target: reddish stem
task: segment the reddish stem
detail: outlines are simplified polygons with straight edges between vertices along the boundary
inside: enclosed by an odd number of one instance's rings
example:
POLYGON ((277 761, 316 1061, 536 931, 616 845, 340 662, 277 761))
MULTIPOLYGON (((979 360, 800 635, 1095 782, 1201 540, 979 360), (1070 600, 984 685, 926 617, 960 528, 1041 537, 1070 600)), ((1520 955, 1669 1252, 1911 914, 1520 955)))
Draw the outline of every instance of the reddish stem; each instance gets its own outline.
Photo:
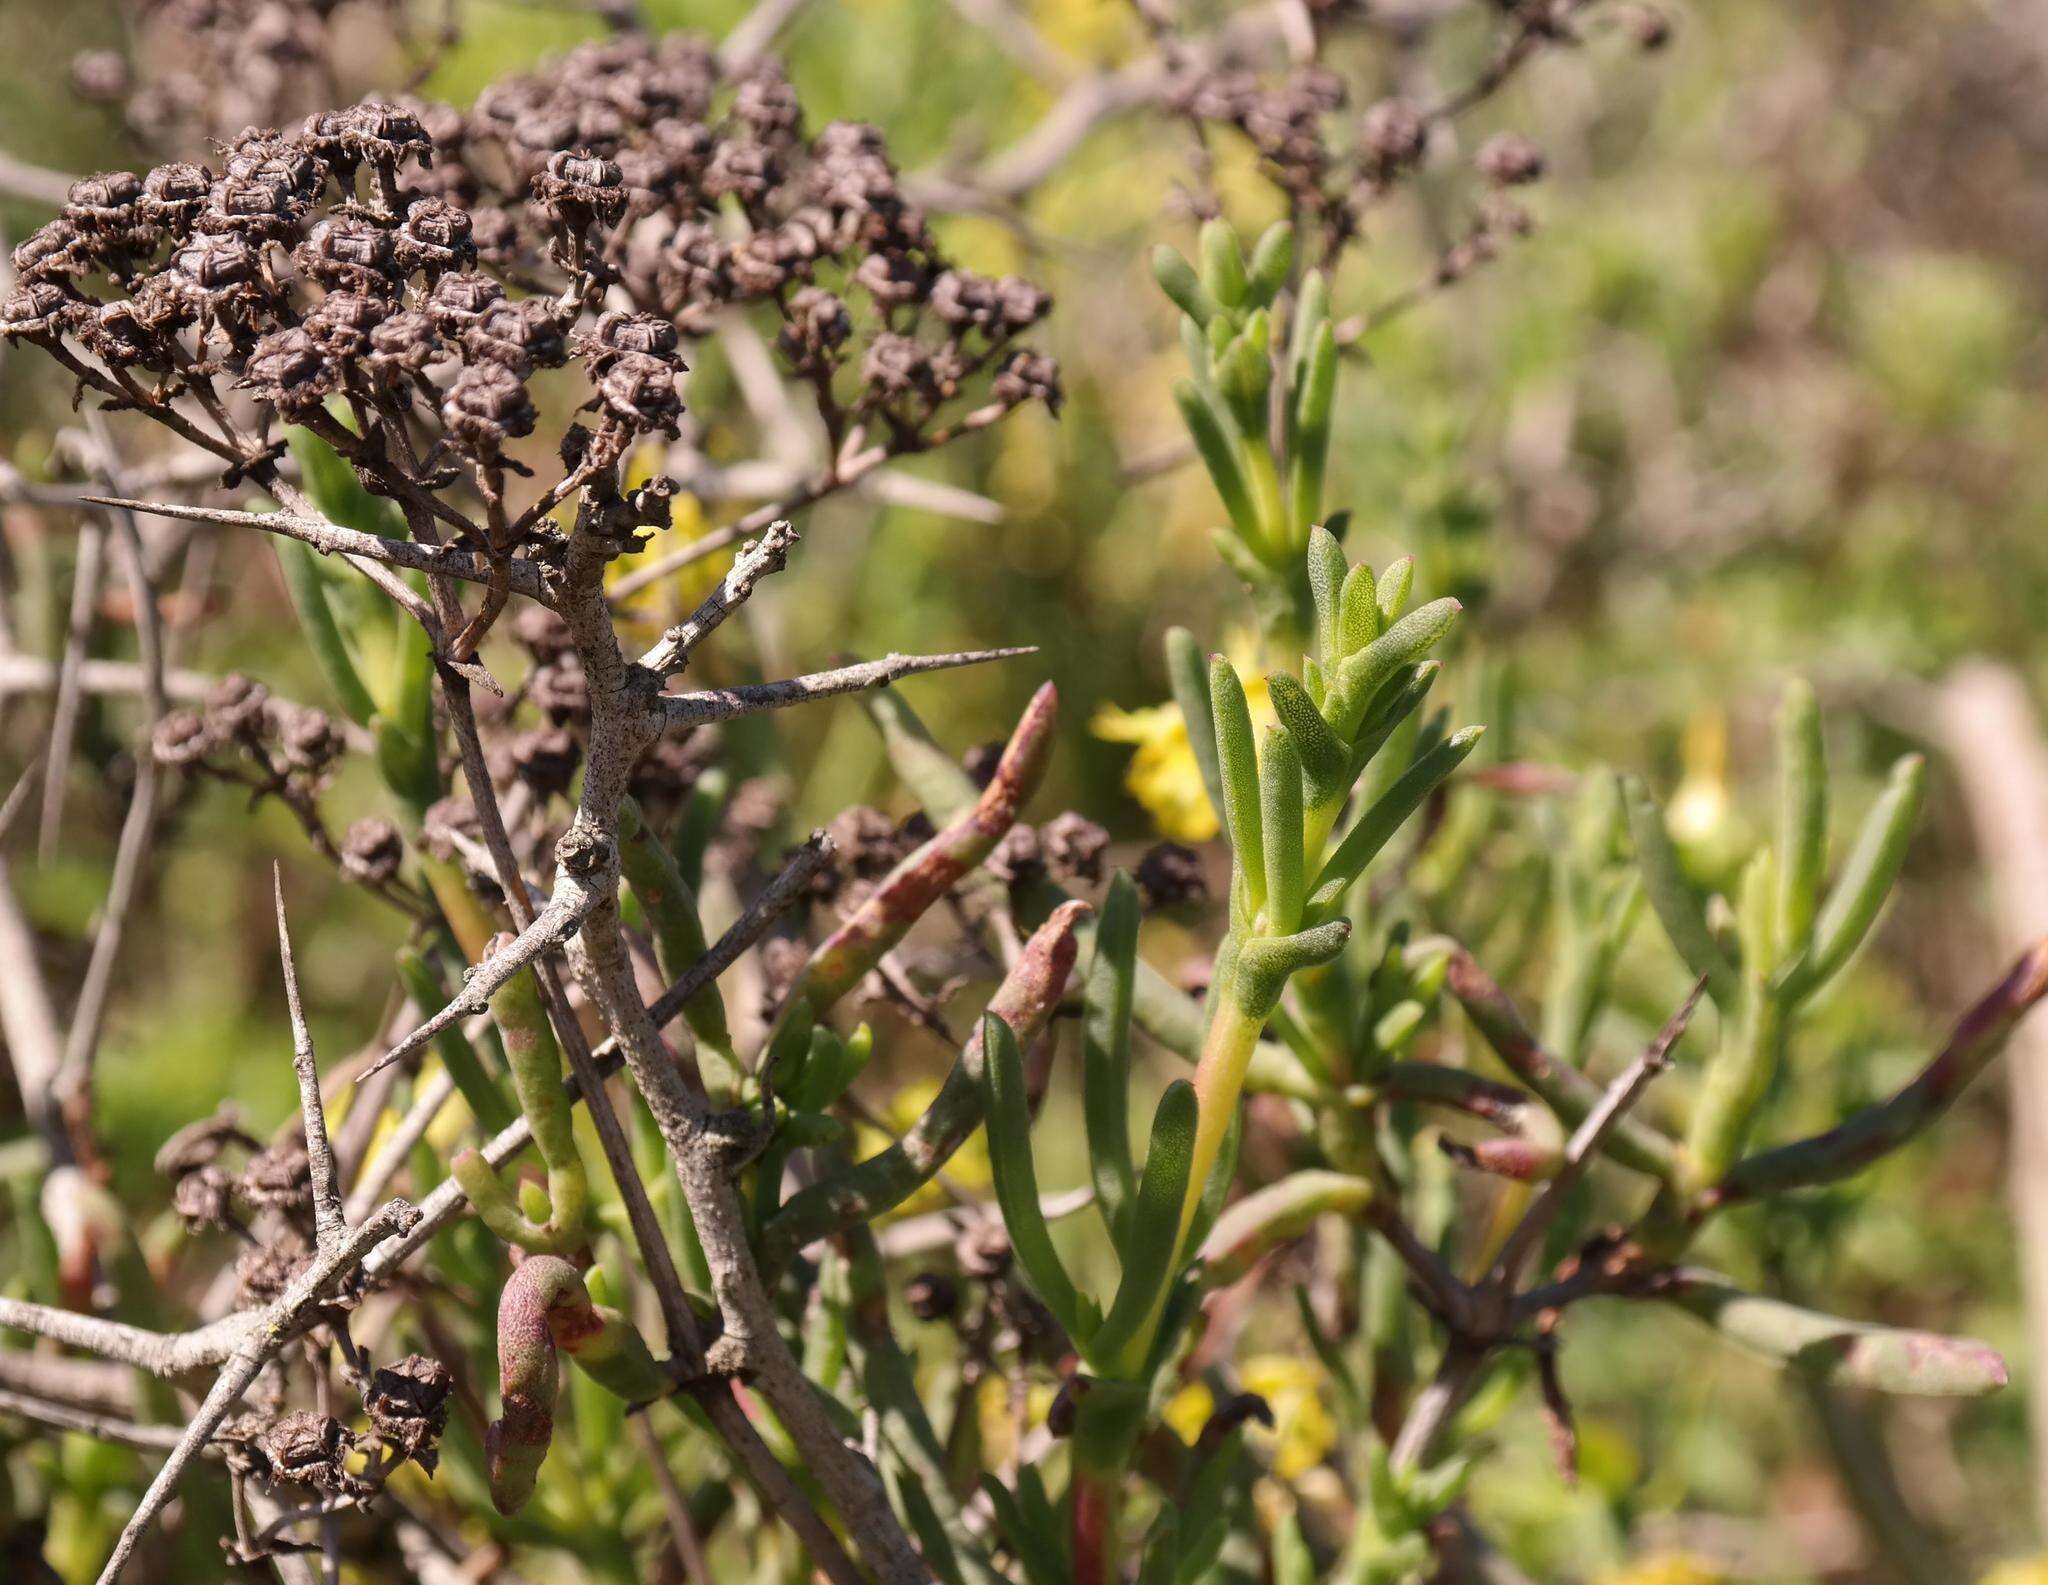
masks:
POLYGON ((1071 1542, 1074 1585, 1112 1585, 1112 1536, 1114 1520, 1114 1483, 1076 1469, 1071 1492, 1071 1542))

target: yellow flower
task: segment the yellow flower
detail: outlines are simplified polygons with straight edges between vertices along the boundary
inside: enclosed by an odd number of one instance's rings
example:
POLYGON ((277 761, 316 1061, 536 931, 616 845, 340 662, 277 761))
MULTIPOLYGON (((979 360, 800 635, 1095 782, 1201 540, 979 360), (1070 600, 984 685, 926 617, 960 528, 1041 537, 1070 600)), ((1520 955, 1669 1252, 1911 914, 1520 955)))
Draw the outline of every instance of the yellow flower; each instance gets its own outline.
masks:
MULTIPOLYGON (((1137 748, 1125 776, 1125 786, 1151 817, 1160 834, 1172 841, 1195 844, 1215 837, 1219 823, 1210 804, 1180 706, 1170 702, 1131 710, 1104 703, 1091 722, 1091 732, 1101 740, 1133 744, 1137 748)), ((1242 658, 1253 646, 1240 637, 1226 646, 1241 673, 1255 726, 1263 726, 1275 720, 1264 671, 1242 658)))
POLYGON ((1724 1577, 1698 1558, 1688 1554, 1668 1553, 1651 1555, 1599 1576, 1596 1585, 1723 1585, 1724 1577))
POLYGON ((1282 1481, 1294 1481, 1321 1462, 1337 1441, 1337 1428, 1324 1403, 1328 1384, 1319 1366, 1300 1358, 1278 1354, 1247 1358, 1239 1372, 1245 1389, 1265 1399, 1275 1418, 1271 1431, 1255 1424, 1247 1434, 1254 1444, 1269 1448, 1274 1472, 1282 1481))
POLYGON ((1162 1420, 1187 1445, 1193 1446, 1214 1410, 1214 1397, 1208 1386, 1199 1380, 1182 1387, 1162 1409, 1162 1420))
MULTIPOLYGON (((1243 1388, 1266 1400, 1275 1420, 1272 1429, 1253 1422, 1247 1429, 1247 1439, 1270 1460, 1274 1473, 1283 1481, 1294 1482, 1316 1467, 1336 1443, 1337 1429, 1323 1402, 1327 1384, 1318 1365, 1282 1354, 1246 1358, 1239 1371, 1243 1388)), ((1214 1409, 1214 1398, 1205 1383, 1193 1382, 1174 1395, 1161 1413, 1166 1424, 1186 1443, 1193 1446, 1214 1409)))

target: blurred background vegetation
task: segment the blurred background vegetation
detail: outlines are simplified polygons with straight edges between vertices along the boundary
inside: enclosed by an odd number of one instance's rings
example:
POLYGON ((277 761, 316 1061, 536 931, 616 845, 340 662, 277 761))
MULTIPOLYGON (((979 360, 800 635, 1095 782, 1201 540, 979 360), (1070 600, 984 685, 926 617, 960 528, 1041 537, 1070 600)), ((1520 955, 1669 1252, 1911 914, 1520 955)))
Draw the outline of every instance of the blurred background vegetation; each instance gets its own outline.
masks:
MULTIPOLYGON (((1927 737, 1930 691, 1962 659, 1990 656, 2048 687, 2048 422, 2040 326, 2048 290, 2048 9, 2034 0, 1718 0, 1679 11, 1670 45, 1644 55, 1619 38, 1549 56, 1456 133, 1515 125, 1546 152, 1536 234, 1473 279, 1374 328, 1343 373, 1329 497, 1353 506, 1352 554, 1374 562, 1413 551, 1423 594, 1457 593, 1473 612, 1452 665, 1463 719, 1512 699, 1512 757, 1573 771, 1601 763, 1636 770, 1677 801, 1698 875, 1722 884, 1767 810, 1769 712, 1788 673, 1820 687, 1844 803, 1860 808, 1890 755, 1927 737)), ((992 523, 841 499, 813 514, 797 566, 757 603, 787 660, 1028 640, 1041 657, 914 688, 940 739, 957 748, 995 736, 1043 674, 1061 685, 1065 735, 1043 808, 1082 807, 1135 845, 1172 813, 1127 791, 1116 718, 1166 698, 1159 637, 1175 621, 1216 642, 1247 618, 1207 539, 1219 513, 1205 477, 1175 457, 1173 316, 1145 274, 1152 242, 1188 243, 1186 134, 1148 119, 1109 123, 1021 206, 1022 225, 952 216, 940 228, 954 254, 980 270, 1027 269, 1059 302, 1044 338, 1064 366, 1065 412, 1024 414, 923 467, 1000 505, 992 523)), ((2004 1088, 1987 1083, 1933 1136, 1868 1177, 1806 1201, 1775 1239, 1834 1310, 1982 1335, 2013 1361, 2014 1390, 1981 1402, 1901 1401, 1831 1422, 1783 1376, 1689 1332, 1595 1309, 1565 1350, 1585 1447, 1579 1488, 1561 1486, 1533 1409, 1515 1411, 1474 1508, 1537 1579, 1875 1581, 1908 1577, 1849 1495, 1828 1431, 1889 1449, 1907 1514, 1954 1544, 1967 1579, 2046 1580, 2026 1408, 2031 1371, 2006 1187, 2004 1088)), ((295 868, 294 929, 317 1037, 337 1054, 371 1037, 398 923, 307 864, 290 821, 212 786, 180 807, 101 1065, 100 1121, 128 1204, 164 1198, 148 1159, 169 1130, 231 1093, 266 1127, 293 1101, 266 890, 273 855, 295 868)), ((780 45, 812 114, 876 122, 906 170, 942 166, 1011 142, 1053 94, 945 0, 823 0, 798 12, 780 45)), ((1954 780, 1941 761, 1900 901, 1797 1075, 1814 1122, 1897 1082, 1999 964, 1978 857, 1954 780)), ((124 16, 111 0, 6 0, 0 66, 0 149, 69 172, 135 163, 117 124, 68 89, 73 54, 121 42, 124 16)), ((60 860, 18 869, 24 903, 50 941, 83 943, 122 811, 120 722, 89 709, 87 755, 109 779, 77 787, 60 860)), ((182 638, 181 664, 260 675, 288 696, 319 699, 266 551, 222 570, 215 617, 182 638)), ((593 17, 541 4, 454 0, 462 34, 424 89, 452 100, 601 30, 593 17)), ((784 722, 797 823, 863 800, 900 808, 872 733, 851 707, 784 722)), ((1426 271, 1453 219, 1428 184, 1345 261, 1339 314, 1393 299, 1426 271)), ((4 527, 25 620, 14 645, 47 656, 59 646, 69 525, 16 507, 4 527)), ((1015 9, 1078 66, 1117 63, 1145 45, 1135 13, 1111 0, 1021 0, 1015 9)), ((0 451, 30 469, 68 413, 55 371, 17 351, 0 368, 0 451)), ((1655 1023, 1679 971, 1653 930, 1640 930, 1622 967, 1617 1014, 1655 1023)), ((141 1466, 66 1440, 56 1486, 77 1525, 141 1466)), ((1277 1337, 1267 1374, 1313 1446, 1315 1381, 1299 1343, 1277 1337)), ((45 700, 0 699, 0 782, 36 750, 45 700)), ((1219 147, 1218 187, 1247 228, 1278 214, 1238 151, 1219 147)), ((722 32, 743 5, 649 0, 649 23, 722 32)), ((729 373, 707 363, 689 394, 699 413, 734 399, 729 373)), ((16 240, 46 212, 8 199, 0 223, 16 240)), ((1448 30, 1430 48, 1476 55, 1484 35, 1448 30)), ((55 1564, 87 1567, 105 1541, 92 1533, 55 1564)), ((1354 106, 1396 85, 1354 81, 1354 106)))

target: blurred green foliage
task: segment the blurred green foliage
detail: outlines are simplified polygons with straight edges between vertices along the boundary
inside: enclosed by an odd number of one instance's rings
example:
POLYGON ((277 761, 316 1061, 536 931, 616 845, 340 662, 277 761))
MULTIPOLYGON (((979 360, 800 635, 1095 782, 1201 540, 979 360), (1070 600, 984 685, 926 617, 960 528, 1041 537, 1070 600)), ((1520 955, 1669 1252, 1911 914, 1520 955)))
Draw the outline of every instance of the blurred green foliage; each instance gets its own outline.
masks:
MULTIPOLYGON (((1888 0, 1726 0, 1693 9, 1666 52, 1637 61, 1606 48, 1549 59, 1464 135, 1509 118, 1549 154, 1538 235, 1470 282, 1371 331, 1341 370, 1326 498, 1352 506, 1354 558, 1417 551, 1420 595, 1457 594, 1473 611, 1463 653, 1512 654, 1518 686, 1512 756, 1576 769, 1607 762, 1696 795, 1684 853, 1698 880, 1720 887, 1769 817, 1769 714, 1787 672, 1811 674, 1828 702, 1843 819, 1857 819, 1903 738, 1903 690, 1968 654, 2000 657, 2047 684, 2048 404, 2041 401, 2046 98, 1995 66, 2002 26, 1988 9, 1888 0)), ((1004 506, 991 526, 854 501, 820 508, 772 604, 788 659, 1035 640, 1039 661, 917 685, 917 705, 949 746, 993 737, 1043 675, 1062 687, 1064 734, 1045 807, 1083 807, 1135 840, 1150 824, 1120 783, 1129 750, 1087 734, 1096 707, 1166 700, 1160 638, 1169 620, 1212 635, 1245 617, 1207 542, 1219 511, 1197 467, 1126 481, 1123 470, 1173 441, 1174 315, 1147 280, 1146 247, 1162 238, 1193 252, 1192 226, 1165 217, 1181 165, 1159 124, 1112 123, 1027 202, 1019 231, 984 218, 945 221, 948 246, 979 269, 1026 263, 1060 300, 1049 330, 1070 398, 1059 422, 1033 412, 920 467, 1004 506)), ((293 1094, 269 920, 269 863, 283 858, 314 1035, 337 1056, 371 1035, 399 931, 389 912, 304 865, 296 827, 210 786, 179 807, 100 1070, 100 1119, 125 1202, 163 1203, 148 1157, 171 1128, 232 1093, 261 1130, 288 1113, 293 1094)), ((1475 1485, 1475 1510, 1535 1577, 1682 1578, 1603 1572, 1639 1553, 1683 1553, 1700 1514, 1795 1528, 1838 1511, 1813 1421, 1777 1373, 1688 1334, 1594 1307, 1579 1318, 1563 1360, 1580 1412, 1584 1481, 1562 1488, 1528 1397, 1493 1430, 1502 1452, 1475 1485)), ((1760 1241, 1800 1250, 1799 1279, 1841 1311, 1973 1332, 2006 1349, 2021 1379, 2008 1394, 1891 1427, 1919 1506, 1977 1562, 2030 1549, 2025 1375, 1996 1096, 1978 1092, 1941 1131, 1861 1180, 1806 1198, 1760 1241)), ((1820 1124, 1899 1081, 1991 967, 1953 791, 1936 765, 1929 820, 1876 945, 1792 1054, 1797 1118, 1820 1124), (1800 1067, 1805 1050, 1843 1054, 1824 1072, 1800 1067)), ((816 114, 875 121, 909 169, 1004 146, 1044 111, 1049 93, 943 0, 858 0, 804 9, 783 39, 792 74, 816 114)), ((131 160, 118 129, 64 89, 71 54, 121 37, 110 0, 11 0, 0 68, 0 149, 76 171, 131 160)), ((592 1577, 631 1577, 622 1541, 654 1507, 610 1398, 572 1392, 578 1459, 556 1459, 517 1535, 573 1551, 592 1577)), ((191 633, 184 663, 261 675, 283 695, 334 707, 280 612, 283 594, 266 554, 233 569, 223 617, 191 633)), ((61 1572, 90 1569, 147 1472, 141 1459, 66 1436, 43 1458, 61 1572)), ((546 6, 463 0, 463 35, 426 86, 454 99, 598 30, 592 20, 546 6)), ((841 708, 787 720, 798 822, 897 793, 859 712, 841 708)), ((76 788, 65 860, 20 874, 24 905, 52 938, 79 943, 102 894, 123 793, 76 788)), ((1390 299, 1426 270, 1449 203, 1429 186, 1348 261, 1332 287, 1339 317, 1390 299)), ((1663 1016, 1684 976, 1654 930, 1635 932, 1597 1050, 1624 1050, 1663 1016)), ((16 352, 0 368, 0 437, 26 466, 66 414, 62 386, 16 352)), ((1037 0, 1026 8, 1051 41, 1083 60, 1115 61, 1139 42, 1129 14, 1096 0, 1037 0)), ((61 620, 62 546, 26 516, 7 525, 15 579, 43 614, 16 641, 46 654, 61 620)), ((1811 1569, 1759 1542, 1762 1580, 1881 1580, 1869 1562, 1811 1569)), ((1226 148, 1219 181, 1248 233, 1276 211, 1226 148)), ((649 20, 719 32, 743 6, 655 0, 649 20)), ((1477 873, 1542 843, 1534 815, 1510 810, 1477 873)), ((96 706, 84 716, 89 752, 117 764, 117 733, 96 706)), ((361 778, 329 795, 340 820, 378 804, 361 778)), ((691 393, 700 410, 729 397, 730 377, 707 365, 691 393)), ((33 737, 10 720, 0 760, 10 783, 33 737)), ((31 1259, 15 1220, 0 1236, 0 1273, 31 1259)), ((1052 1187, 1079 1179, 1079 1152, 1041 1168, 1052 1187)), ((1481 679, 1454 659, 1448 692, 1476 697, 1481 679)), ((38 212, 10 200, 0 220, 17 237, 38 212)), ((216 1526, 186 1525, 194 1569, 216 1526)), ((1715 1255, 1740 1258, 1740 1216, 1715 1255)))

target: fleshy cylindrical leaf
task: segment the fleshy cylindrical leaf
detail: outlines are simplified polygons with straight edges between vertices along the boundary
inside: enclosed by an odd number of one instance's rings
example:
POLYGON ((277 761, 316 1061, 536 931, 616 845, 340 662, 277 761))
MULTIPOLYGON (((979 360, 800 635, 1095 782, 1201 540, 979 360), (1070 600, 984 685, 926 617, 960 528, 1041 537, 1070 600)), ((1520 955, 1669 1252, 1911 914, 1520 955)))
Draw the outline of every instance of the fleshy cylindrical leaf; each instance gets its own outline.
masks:
POLYGON ((1920 808, 1925 782, 1925 762, 1920 755, 1906 755, 1895 765, 1882 792, 1866 818, 1848 858, 1815 923, 1810 954, 1803 968, 1795 973, 1793 995, 1809 994, 1831 980, 1854 954, 1880 912, 1901 867, 1920 808))
POLYGON ((2007 1364, 1995 1350, 1975 1340, 1854 1322, 1808 1310, 1783 1301, 1744 1292, 1704 1272, 1677 1272, 1659 1294, 1747 1349, 1786 1367, 1801 1370, 1833 1385, 1925 1396, 1980 1396, 2002 1388, 2008 1380, 2007 1364))
POLYGON ((1812 687, 1797 679, 1787 689, 1778 717, 1778 767, 1780 780, 1777 837, 1778 879, 1776 909, 1777 937, 1781 953, 1789 960, 1805 950, 1809 942, 1826 864, 1828 786, 1819 713, 1812 687))
POLYGON ((988 1141, 996 1195, 1018 1264, 1029 1282, 1077 1343, 1085 1347, 1088 1340, 1081 1329, 1078 1296, 1051 1241, 1040 1204, 1030 1137, 1030 1120, 1022 1060, 1015 1036, 1001 1018, 985 1014, 981 1028, 988 1141))
POLYGON ((1082 1070, 1084 1118, 1097 1206, 1113 1239, 1122 1227, 1124 1210, 1135 1191, 1136 1176, 1130 1154, 1128 1102, 1130 1075, 1130 1022, 1136 963, 1139 910, 1136 888, 1120 869, 1110 883, 1096 926, 1094 951, 1084 989, 1082 1070))
POLYGON ((1252 721, 1243 685, 1227 657, 1212 655, 1209 672, 1211 708, 1214 716, 1216 749, 1224 801, 1225 822, 1244 889, 1247 914, 1255 916, 1264 905, 1266 895, 1258 766, 1252 721))
POLYGON ((1198 1119, 1198 1104, 1192 1084, 1176 1079, 1163 1094, 1155 1113, 1145 1167, 1119 1249, 1123 1274, 1110 1311, 1089 1346, 1090 1356, 1102 1369, 1127 1376, 1137 1375, 1150 1345, 1152 1330, 1174 1276, 1180 1229, 1180 1214, 1186 1195, 1198 1119))
POLYGON ((1260 772, 1261 820, 1267 895, 1265 909, 1269 930, 1291 932, 1299 924, 1306 891, 1301 760, 1286 729, 1276 726, 1266 732, 1260 772))

